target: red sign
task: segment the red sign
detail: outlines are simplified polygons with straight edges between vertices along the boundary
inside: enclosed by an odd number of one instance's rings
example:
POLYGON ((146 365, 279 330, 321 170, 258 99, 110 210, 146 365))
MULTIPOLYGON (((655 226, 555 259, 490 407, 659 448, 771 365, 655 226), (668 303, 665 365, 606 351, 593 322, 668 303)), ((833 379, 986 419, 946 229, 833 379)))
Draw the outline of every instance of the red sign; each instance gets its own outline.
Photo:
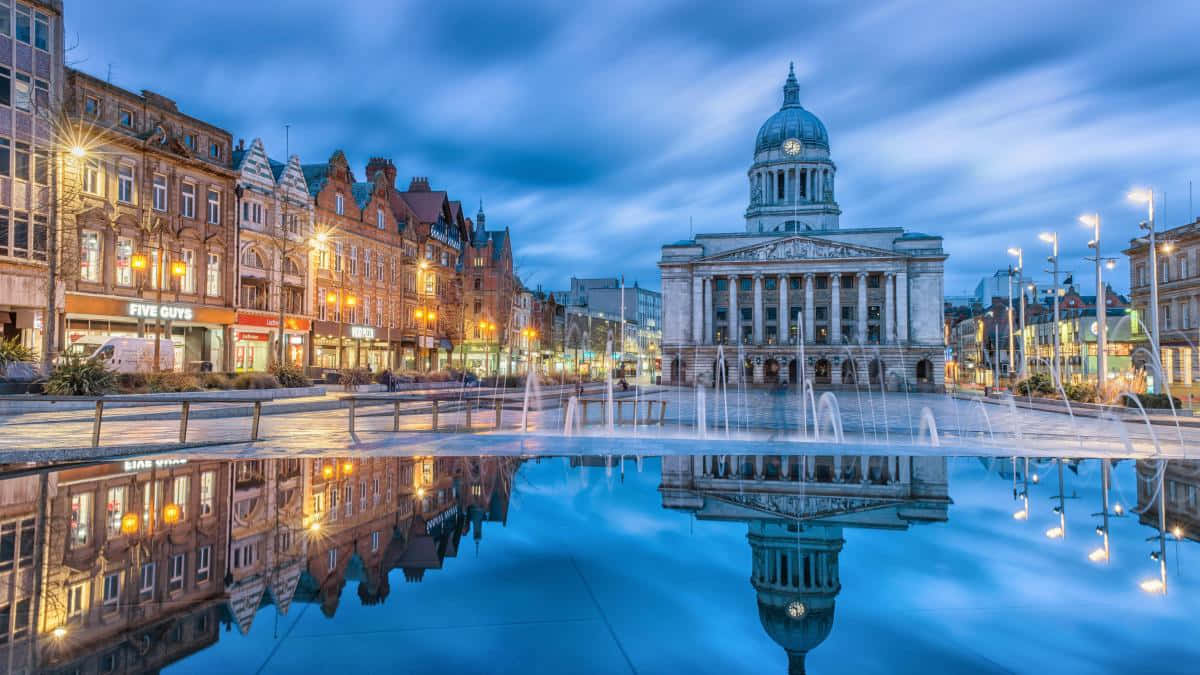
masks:
POLYGON ((271 340, 269 334, 265 333, 242 331, 237 331, 236 338, 237 340, 248 341, 256 341, 267 342, 271 340))
MULTIPOLYGON (((279 328, 279 315, 253 314, 239 311, 237 317, 237 325, 258 326, 272 328, 279 328)), ((284 321, 285 329, 291 331, 308 332, 310 328, 310 320, 306 318, 287 316, 284 321)))

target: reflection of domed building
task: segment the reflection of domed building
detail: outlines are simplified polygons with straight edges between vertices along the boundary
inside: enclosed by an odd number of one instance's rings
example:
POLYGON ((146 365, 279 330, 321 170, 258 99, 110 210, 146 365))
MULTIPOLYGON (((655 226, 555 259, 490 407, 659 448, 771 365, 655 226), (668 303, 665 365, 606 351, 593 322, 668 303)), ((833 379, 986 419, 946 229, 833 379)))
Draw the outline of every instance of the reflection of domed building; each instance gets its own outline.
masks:
MULTIPOLYGON (((835 197, 836 169, 825 124, 800 103, 800 84, 790 70, 783 88, 783 105, 762 124, 755 138, 753 160, 747 172, 750 196, 740 231, 701 234, 663 246, 659 265, 662 275, 664 380, 674 383, 711 382, 716 371, 716 349, 721 344, 745 344, 748 364, 744 377, 758 384, 810 378, 819 386, 897 379, 937 390, 943 383, 942 307, 944 254, 941 237, 912 232, 896 226, 841 228, 841 208, 835 197), (879 345, 878 358, 847 355, 844 344, 879 345), (802 338, 808 345, 806 363, 797 363, 795 344, 802 338)), ((731 383, 742 376, 737 367, 728 369, 731 383)))
POLYGON ((838 558, 844 543, 843 528, 906 529, 910 524, 946 521, 949 502, 945 458, 925 457, 885 457, 677 456, 663 458, 662 498, 664 507, 691 511, 699 519, 747 522, 752 558, 751 583, 756 592, 760 621, 765 631, 788 654, 789 674, 805 673, 805 656, 828 637, 834 624, 835 599, 841 589, 838 558))

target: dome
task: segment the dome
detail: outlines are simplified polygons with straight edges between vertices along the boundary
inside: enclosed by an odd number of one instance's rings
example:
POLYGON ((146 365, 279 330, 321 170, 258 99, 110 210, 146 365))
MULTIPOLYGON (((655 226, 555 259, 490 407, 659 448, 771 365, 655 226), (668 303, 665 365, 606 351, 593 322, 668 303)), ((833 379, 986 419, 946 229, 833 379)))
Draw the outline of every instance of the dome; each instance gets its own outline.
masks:
MULTIPOLYGON (((823 642, 831 632, 834 620, 834 605, 833 598, 818 598, 798 596, 794 599, 803 602, 806 609, 802 618, 790 615, 786 605, 773 598, 764 598, 760 595, 758 606, 760 622, 771 639, 785 649, 789 660, 789 674, 796 675, 803 673, 806 654, 823 642)), ((789 605, 792 598, 786 598, 789 605)))
POLYGON ((788 78, 784 86, 784 103, 780 110, 767 119, 761 127, 756 138, 755 154, 766 151, 780 148, 786 139, 795 138, 808 145, 829 149, 827 132, 822 122, 813 114, 802 107, 799 103, 799 87, 794 75, 794 71, 790 66, 788 78))

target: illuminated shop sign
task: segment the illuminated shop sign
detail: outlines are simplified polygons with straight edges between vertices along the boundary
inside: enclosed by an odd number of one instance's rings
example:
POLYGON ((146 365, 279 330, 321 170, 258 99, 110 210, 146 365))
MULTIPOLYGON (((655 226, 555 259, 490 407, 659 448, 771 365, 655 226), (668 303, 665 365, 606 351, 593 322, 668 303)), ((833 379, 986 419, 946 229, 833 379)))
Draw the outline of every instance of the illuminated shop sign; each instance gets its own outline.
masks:
POLYGON ((350 326, 350 334, 351 338, 360 339, 375 339, 375 328, 367 326, 350 326))
POLYGON ((123 471, 128 472, 146 470, 154 468, 162 468, 186 464, 188 459, 159 459, 157 460, 129 460, 123 462, 123 471))
POLYGON ((181 320, 189 321, 193 319, 194 313, 192 308, 179 305, 159 305, 148 303, 130 302, 127 309, 127 315, 131 317, 152 319, 181 320))

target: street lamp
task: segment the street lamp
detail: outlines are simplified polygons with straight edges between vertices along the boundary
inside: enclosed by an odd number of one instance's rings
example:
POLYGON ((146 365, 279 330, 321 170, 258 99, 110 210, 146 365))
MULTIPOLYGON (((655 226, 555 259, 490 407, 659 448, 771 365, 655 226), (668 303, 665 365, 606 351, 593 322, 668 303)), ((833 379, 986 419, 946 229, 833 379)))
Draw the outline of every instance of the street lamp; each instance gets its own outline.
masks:
MULTIPOLYGON (((1023 249, 1018 247, 1009 247, 1008 254, 1016 257, 1018 261, 1016 269, 1020 296, 1020 323, 1022 360, 1020 370, 1020 378, 1024 379, 1027 375, 1027 347, 1025 339, 1026 319, 1026 306, 1023 273, 1023 249)), ((1012 368, 1014 356, 1012 352, 1013 346, 1011 337, 1013 332, 1012 315, 1012 271, 1010 267, 1009 282, 1009 322, 1010 344, 1010 369, 1012 368)))
POLYGON ((1154 212, 1154 195, 1152 189, 1131 191, 1128 195, 1129 200, 1139 203, 1146 203, 1148 207, 1148 220, 1139 224, 1140 228, 1148 231, 1149 263, 1151 272, 1150 295, 1150 319, 1151 333, 1150 337, 1151 347, 1155 357, 1161 362, 1158 314, 1158 275, 1157 252, 1154 212))
POLYGON ((1060 348, 1060 324, 1058 270, 1058 237, 1056 232, 1046 232, 1039 234, 1039 239, 1052 245, 1052 255, 1046 260, 1052 264, 1053 290, 1053 349, 1051 373, 1057 384, 1061 384, 1061 377, 1059 368, 1060 348))

